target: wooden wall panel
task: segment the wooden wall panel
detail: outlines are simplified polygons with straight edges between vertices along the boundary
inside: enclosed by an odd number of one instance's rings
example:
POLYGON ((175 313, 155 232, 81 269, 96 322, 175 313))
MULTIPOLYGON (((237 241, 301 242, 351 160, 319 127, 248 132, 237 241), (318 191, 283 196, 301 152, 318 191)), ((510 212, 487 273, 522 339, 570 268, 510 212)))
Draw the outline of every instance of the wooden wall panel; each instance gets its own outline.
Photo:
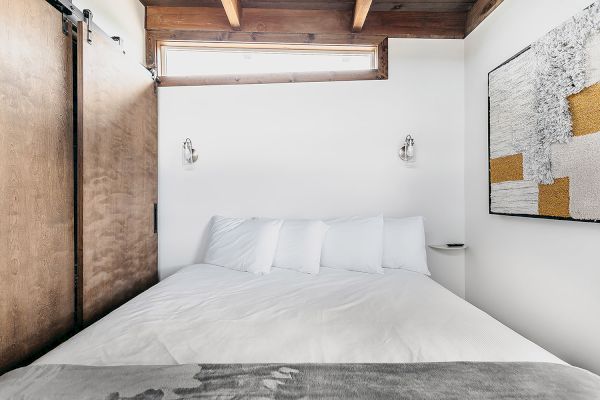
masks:
MULTIPOLYGON (((157 236, 154 232, 154 204, 157 200, 157 101, 154 84, 148 71, 135 61, 124 55, 111 39, 97 32, 91 45, 85 40, 78 40, 78 151, 79 223, 78 254, 80 269, 80 316, 85 326, 157 282, 157 236)), ((81 22, 77 31, 86 32, 87 27, 81 22)))
POLYGON ((74 209, 72 141, 73 137, 72 114, 72 65, 71 38, 63 33, 60 13, 42 0, 0 0, 0 274, 0 372, 14 366, 53 344, 74 327, 74 248, 73 227, 74 209))

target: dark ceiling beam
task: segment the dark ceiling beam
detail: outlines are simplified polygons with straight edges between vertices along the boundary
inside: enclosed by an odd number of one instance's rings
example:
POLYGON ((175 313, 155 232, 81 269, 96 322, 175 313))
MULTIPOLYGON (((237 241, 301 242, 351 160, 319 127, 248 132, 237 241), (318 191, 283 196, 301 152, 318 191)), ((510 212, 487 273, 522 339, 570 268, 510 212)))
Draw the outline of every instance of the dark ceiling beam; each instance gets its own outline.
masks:
POLYGON ((465 31, 465 36, 467 36, 480 24, 501 4, 503 0, 477 0, 471 9, 468 13, 465 31))
MULTIPOLYGON (((353 21, 353 11, 275 9, 245 8, 240 30, 244 32, 333 34, 348 34, 353 21)), ((466 12, 405 12, 391 11, 389 12, 371 12, 362 29, 361 34, 406 38, 440 38, 463 39, 467 16, 466 12)), ((146 15, 146 30, 164 30, 183 31, 187 30, 208 31, 231 31, 231 26, 223 9, 211 7, 157 7, 149 6, 146 15)))
POLYGON ((241 16, 242 10, 240 0, 221 0, 223 6, 231 28, 235 30, 239 30, 241 26, 241 16))
MULTIPOLYGON (((395 11, 406 12, 410 11, 423 12, 429 11, 434 12, 466 12, 471 8, 475 0, 377 0, 372 3, 370 11, 395 11)), ((251 8, 307 9, 316 10, 335 10, 350 11, 354 10, 356 4, 356 0, 242 0, 244 9, 251 8)), ((208 7, 221 7, 221 0, 140 0, 144 6, 208 7)))
POLYGON ((356 0, 355 5, 354 11, 352 31, 355 32, 360 32, 362 29, 372 4, 372 0, 356 0))

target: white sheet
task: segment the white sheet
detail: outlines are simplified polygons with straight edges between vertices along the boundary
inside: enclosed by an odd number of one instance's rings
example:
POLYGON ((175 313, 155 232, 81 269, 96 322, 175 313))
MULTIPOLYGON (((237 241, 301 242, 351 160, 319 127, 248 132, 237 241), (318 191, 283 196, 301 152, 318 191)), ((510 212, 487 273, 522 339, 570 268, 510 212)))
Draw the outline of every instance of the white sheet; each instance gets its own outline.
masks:
POLYGON ((35 362, 93 365, 212 363, 305 363, 488 361, 533 361, 562 363, 559 359, 524 338, 445 289, 426 276, 403 270, 387 270, 381 275, 322 268, 319 275, 311 275, 275 268, 270 275, 260 276, 207 265, 196 265, 185 268, 134 299, 35 362))

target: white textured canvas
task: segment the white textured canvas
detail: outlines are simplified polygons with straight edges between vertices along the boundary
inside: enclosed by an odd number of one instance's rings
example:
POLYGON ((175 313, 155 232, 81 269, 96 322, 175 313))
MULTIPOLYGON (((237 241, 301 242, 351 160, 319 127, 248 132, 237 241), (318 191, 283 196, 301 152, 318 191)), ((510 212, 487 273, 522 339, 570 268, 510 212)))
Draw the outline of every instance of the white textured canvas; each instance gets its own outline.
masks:
POLYGON ((600 169, 585 167, 596 165, 600 152, 600 132, 597 133, 574 137, 569 144, 557 144, 552 147, 552 159, 554 178, 569 177, 570 214, 572 218, 586 220, 595 220, 600 219, 600 169))
POLYGON ((526 52, 490 74, 489 80, 490 110, 490 146, 491 158, 496 158, 523 152, 527 148, 527 144, 534 135, 536 114, 535 113, 535 82, 534 75, 535 55, 530 50, 526 52))
POLYGON ((544 185, 553 183, 552 165, 550 158, 550 147, 556 143, 567 143, 572 136, 572 122, 568 98, 584 89, 589 83, 594 81, 597 70, 588 71, 589 66, 598 62, 596 36, 600 35, 600 3, 597 3, 551 31, 533 43, 529 49, 490 73, 489 91, 490 103, 490 149, 491 159, 507 155, 522 153, 524 162, 524 178, 544 185))
POLYGON ((504 182, 491 185, 491 211, 497 213, 512 214, 535 215, 539 213, 538 207, 539 191, 539 185, 530 181, 514 181, 512 182, 504 182))
POLYGON ((589 40, 586 46, 586 86, 590 86, 596 83, 600 82, 600 34, 596 34, 589 40))

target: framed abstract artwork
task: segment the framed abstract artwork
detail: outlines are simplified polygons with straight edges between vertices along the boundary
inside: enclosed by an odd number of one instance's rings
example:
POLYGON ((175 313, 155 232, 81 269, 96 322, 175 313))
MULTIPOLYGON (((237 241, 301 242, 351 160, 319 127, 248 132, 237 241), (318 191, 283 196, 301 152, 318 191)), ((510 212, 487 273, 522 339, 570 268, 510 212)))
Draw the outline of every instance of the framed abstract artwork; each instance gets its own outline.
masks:
POLYGON ((489 124, 489 212, 493 214, 593 222, 600 222, 600 2, 596 2, 489 73, 488 80, 489 124))

